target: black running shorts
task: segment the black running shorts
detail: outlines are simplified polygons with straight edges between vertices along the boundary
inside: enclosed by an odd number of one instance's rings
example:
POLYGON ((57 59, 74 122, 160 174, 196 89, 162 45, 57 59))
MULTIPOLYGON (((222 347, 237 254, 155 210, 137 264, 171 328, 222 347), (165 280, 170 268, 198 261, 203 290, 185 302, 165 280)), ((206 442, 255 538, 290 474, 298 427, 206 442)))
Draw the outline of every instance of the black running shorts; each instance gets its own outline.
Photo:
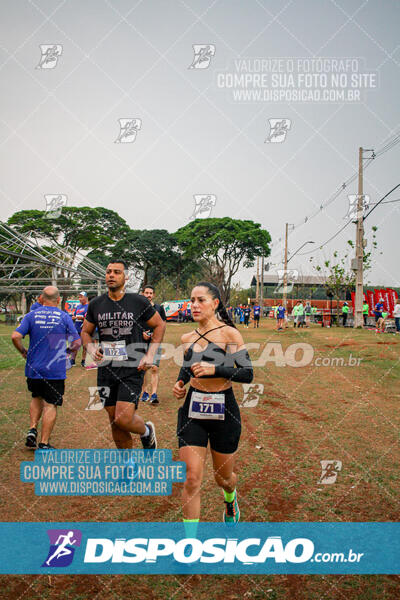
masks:
POLYGON ((217 452, 225 454, 232 454, 237 450, 241 432, 241 422, 240 411, 233 392, 232 387, 222 392, 225 396, 225 420, 197 419, 188 417, 191 396, 194 391, 201 391, 190 387, 183 406, 178 410, 177 434, 180 448, 187 446, 194 446, 207 447, 209 440, 211 449, 217 452))
POLYGON ((125 402, 134 403, 137 408, 141 393, 143 381, 143 375, 138 372, 127 374, 121 377, 116 376, 111 373, 98 373, 97 385, 99 389, 99 395, 105 406, 116 406, 117 401, 121 401, 125 402))
POLYGON ((63 379, 59 380, 27 378, 27 385, 28 389, 32 394, 32 398, 41 397, 48 403, 57 406, 61 406, 63 402, 63 396, 65 388, 65 380, 63 379))

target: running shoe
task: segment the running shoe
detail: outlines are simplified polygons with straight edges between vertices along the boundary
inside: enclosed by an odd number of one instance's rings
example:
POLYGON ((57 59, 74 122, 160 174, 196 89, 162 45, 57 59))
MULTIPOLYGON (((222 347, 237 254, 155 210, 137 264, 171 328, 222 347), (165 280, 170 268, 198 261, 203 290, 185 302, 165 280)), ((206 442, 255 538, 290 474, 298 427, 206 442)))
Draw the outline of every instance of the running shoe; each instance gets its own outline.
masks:
POLYGON ((53 446, 48 443, 39 443, 38 445, 38 449, 43 450, 51 450, 56 449, 53 446))
POLYGON ((143 403, 144 402, 145 402, 149 401, 149 397, 150 398, 148 393, 146 392, 144 392, 141 399, 143 403))
POLYGON ((70 359, 70 366, 73 367, 75 366, 75 361, 74 359, 70 359))
POLYGON ((141 441, 144 449, 156 449, 157 447, 157 441, 155 431, 155 427, 153 423, 149 421, 144 424, 149 428, 150 432, 146 437, 141 437, 141 441))
POLYGON ((37 444, 37 429, 35 428, 31 428, 28 432, 26 439, 25 446, 29 448, 36 448, 37 444))
POLYGON ((95 363, 92 363, 85 367, 86 370, 94 369, 97 369, 98 367, 99 366, 95 363))
POLYGON ((158 399, 157 394, 152 394, 150 398, 150 404, 156 405, 159 404, 159 400, 158 399))
POLYGON ((235 490, 235 496, 233 501, 231 502, 224 501, 225 505, 225 509, 223 514, 223 518, 224 522, 233 524, 239 522, 240 518, 240 512, 237 499, 237 494, 235 490))

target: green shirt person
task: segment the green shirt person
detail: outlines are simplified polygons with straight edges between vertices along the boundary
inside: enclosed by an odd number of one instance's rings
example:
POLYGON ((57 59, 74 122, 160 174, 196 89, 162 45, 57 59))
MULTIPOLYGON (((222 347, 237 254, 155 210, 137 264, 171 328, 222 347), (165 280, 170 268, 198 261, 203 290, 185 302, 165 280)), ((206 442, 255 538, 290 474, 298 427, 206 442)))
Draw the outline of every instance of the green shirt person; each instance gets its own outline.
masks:
POLYGON ((366 302, 364 302, 363 307, 363 314, 369 315, 367 314, 369 314, 369 304, 366 302))
POLYGON ((346 325, 347 317, 348 317, 349 307, 347 303, 348 302, 345 302, 342 308, 342 312, 343 324, 344 327, 346 325))

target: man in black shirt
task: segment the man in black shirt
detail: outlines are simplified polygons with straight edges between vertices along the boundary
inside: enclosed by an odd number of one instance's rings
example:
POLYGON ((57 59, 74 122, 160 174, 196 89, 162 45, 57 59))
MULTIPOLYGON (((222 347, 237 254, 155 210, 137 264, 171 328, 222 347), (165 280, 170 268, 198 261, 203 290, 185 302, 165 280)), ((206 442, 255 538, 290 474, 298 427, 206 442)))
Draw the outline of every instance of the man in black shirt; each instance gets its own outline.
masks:
MULTIPOLYGON (((149 401, 153 405, 159 404, 157 392, 159 378, 158 371, 162 353, 160 345, 157 350, 151 370, 151 395, 149 395, 145 388, 146 386, 146 375, 144 373, 142 401, 145 402, 149 401)), ((166 315, 163 307, 152 300, 154 300, 155 292, 154 287, 150 285, 147 285, 143 288, 142 293, 149 301, 153 307, 160 315, 163 321, 166 321, 166 315)), ((153 333, 151 329, 143 333, 143 338, 148 344, 151 341, 153 333)))
POLYGON ((156 351, 165 331, 165 324, 146 298, 140 294, 126 293, 124 289, 126 278, 124 260, 111 260, 107 267, 105 280, 109 292, 95 298, 90 302, 81 333, 82 343, 98 364, 97 384, 99 393, 109 417, 113 438, 117 448, 132 448, 132 433, 139 434, 144 448, 155 449, 157 445, 154 424, 150 421, 146 423, 136 412, 142 386, 144 372, 153 365, 156 351), (153 329, 152 342, 148 346, 143 339, 144 329, 153 329), (97 327, 101 344, 97 349, 93 342, 92 335, 97 327))

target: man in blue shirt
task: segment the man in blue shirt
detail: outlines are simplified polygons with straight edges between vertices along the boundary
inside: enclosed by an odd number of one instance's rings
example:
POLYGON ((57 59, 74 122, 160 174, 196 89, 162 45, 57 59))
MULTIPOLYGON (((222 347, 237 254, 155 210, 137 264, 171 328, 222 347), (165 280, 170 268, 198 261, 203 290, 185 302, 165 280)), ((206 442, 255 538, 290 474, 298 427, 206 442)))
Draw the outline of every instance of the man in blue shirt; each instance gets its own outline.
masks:
POLYGON ((374 311, 375 319, 375 320, 377 323, 380 317, 381 319, 384 306, 383 300, 384 299, 380 298, 378 303, 376 303, 374 311))
POLYGON ((39 308, 42 308, 43 304, 43 298, 41 293, 37 298, 37 300, 31 305, 30 310, 31 311, 33 311, 39 308))
POLYGON ((12 335, 12 343, 26 360, 25 374, 27 378, 28 389, 32 394, 32 400, 30 406, 30 426, 25 445, 30 448, 36 448, 37 440, 37 427, 41 416, 42 420, 41 442, 38 449, 52 449, 49 439, 56 420, 57 406, 62 406, 66 373, 66 344, 67 340, 77 341, 79 337, 71 317, 57 307, 60 301, 58 289, 53 286, 47 286, 43 291, 43 306, 27 314, 12 335), (29 333, 29 350, 25 349, 22 344, 22 339, 29 333))
MULTIPOLYGON (((85 319, 88 308, 88 299, 87 294, 84 290, 79 293, 79 303, 76 307, 73 313, 72 318, 75 324, 76 330, 79 335, 80 336, 84 319, 85 319)), ((79 347, 77 349, 70 353, 71 357, 70 360, 71 366, 75 366, 75 361, 76 357, 79 347)), ((84 367, 85 366, 86 352, 86 348, 83 348, 82 355, 81 366, 84 367)))
POLYGON ((258 303, 253 306, 253 314, 254 324, 254 328, 259 327, 260 316, 261 308, 261 307, 258 303))

